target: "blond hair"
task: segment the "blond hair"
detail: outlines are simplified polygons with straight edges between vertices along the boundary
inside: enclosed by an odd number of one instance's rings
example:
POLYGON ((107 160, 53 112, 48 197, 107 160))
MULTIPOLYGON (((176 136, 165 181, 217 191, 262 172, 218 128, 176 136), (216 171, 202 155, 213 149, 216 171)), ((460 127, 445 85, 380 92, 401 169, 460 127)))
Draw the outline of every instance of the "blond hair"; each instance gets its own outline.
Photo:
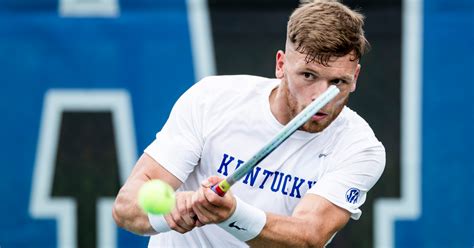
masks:
POLYGON ((353 60, 360 59, 364 53, 368 50, 369 44, 364 35, 363 24, 364 26, 364 16, 360 13, 347 7, 338 1, 324 0, 317 0, 309 1, 305 0, 292 14, 288 22, 287 29, 287 41, 291 42, 295 47, 296 51, 306 54, 306 62, 311 62, 315 61, 326 66, 331 57, 341 57, 353 52, 354 54, 353 60))

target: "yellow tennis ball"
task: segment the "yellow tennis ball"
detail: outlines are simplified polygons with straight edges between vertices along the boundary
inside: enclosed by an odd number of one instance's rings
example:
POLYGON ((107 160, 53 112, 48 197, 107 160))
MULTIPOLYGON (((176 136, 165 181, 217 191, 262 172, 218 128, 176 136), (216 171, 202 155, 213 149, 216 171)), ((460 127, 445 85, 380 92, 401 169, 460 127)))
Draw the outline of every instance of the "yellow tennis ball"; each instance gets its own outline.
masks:
POLYGON ((163 181, 159 180, 150 180, 141 186, 138 193, 138 202, 140 206, 145 212, 153 214, 166 214, 170 212, 174 208, 175 204, 175 196, 173 188, 168 184, 163 181))

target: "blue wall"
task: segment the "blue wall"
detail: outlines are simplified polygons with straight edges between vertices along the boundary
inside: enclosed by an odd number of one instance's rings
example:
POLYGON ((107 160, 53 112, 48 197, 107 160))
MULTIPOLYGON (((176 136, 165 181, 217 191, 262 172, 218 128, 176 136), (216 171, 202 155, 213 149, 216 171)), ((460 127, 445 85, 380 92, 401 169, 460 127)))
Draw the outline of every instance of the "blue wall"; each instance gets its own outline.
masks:
MULTIPOLYGON (((2 198, 0 206, 1 219, 0 224, 0 247, 56 247, 56 222, 51 220, 36 220, 31 218, 28 211, 33 170, 37 148, 40 122, 45 94, 48 89, 56 88, 65 89, 75 88, 94 89, 126 89, 131 96, 134 118, 136 140, 139 154, 152 141, 156 132, 160 129, 167 117, 172 105, 179 95, 195 81, 194 77, 185 0, 164 1, 158 0, 151 1, 139 0, 121 2, 121 12, 118 18, 61 18, 57 10, 58 2, 53 0, 7 1, 2 0, 0 4, 0 104, 1 120, 0 163, 2 167, 0 178, 0 194, 2 198)), ((126 247, 142 243, 141 247, 145 246, 147 239, 120 231, 119 242, 126 247)))
POLYGON ((474 1, 470 0, 455 1, 439 0, 424 1, 423 73, 422 158, 422 213, 419 220, 398 222, 396 226, 396 247, 472 247, 474 243, 474 186, 473 182, 474 174, 474 162, 472 158, 474 150, 474 134, 473 130, 474 112, 474 1))

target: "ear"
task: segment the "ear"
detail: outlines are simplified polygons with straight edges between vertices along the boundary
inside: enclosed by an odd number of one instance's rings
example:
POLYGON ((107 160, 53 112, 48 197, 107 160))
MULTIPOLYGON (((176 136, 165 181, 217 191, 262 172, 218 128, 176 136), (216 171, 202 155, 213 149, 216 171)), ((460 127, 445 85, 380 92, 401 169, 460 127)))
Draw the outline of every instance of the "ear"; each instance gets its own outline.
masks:
POLYGON ((276 54, 276 61, 275 74, 276 78, 281 79, 284 77, 284 64, 285 54, 282 50, 278 50, 276 54))
POLYGON ((354 79, 352 84, 351 87, 351 92, 354 92, 356 90, 357 80, 360 72, 361 66, 362 65, 358 64, 354 75, 354 79))

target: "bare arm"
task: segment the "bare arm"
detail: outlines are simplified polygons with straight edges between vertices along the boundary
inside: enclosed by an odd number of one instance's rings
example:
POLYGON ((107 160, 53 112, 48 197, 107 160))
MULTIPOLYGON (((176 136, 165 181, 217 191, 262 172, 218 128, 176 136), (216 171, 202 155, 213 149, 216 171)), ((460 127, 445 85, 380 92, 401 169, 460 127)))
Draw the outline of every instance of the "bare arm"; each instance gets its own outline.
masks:
POLYGON ((139 188, 147 181, 154 179, 160 179, 168 183, 176 190, 182 183, 181 181, 165 169, 156 161, 146 154, 143 154, 139 159, 126 182, 120 190, 116 198, 112 211, 113 217, 118 226, 137 234, 144 235, 151 235, 156 233, 151 226, 148 220, 148 216, 139 208, 137 201, 137 196, 139 188))
MULTIPOLYGON (((257 237, 247 242, 252 247, 323 247, 333 235, 347 223, 350 217, 350 212, 335 205, 321 196, 313 194, 306 194, 297 206, 291 216, 284 216, 268 213, 266 213, 266 222, 262 230, 257 237)), ((210 177, 208 185, 204 184, 196 193, 193 202, 193 208, 199 219, 203 224, 214 223, 220 223, 227 219, 234 213, 236 204, 235 199, 231 193, 221 197, 214 193, 208 186, 217 183, 214 177, 210 177)))
POLYGON ((247 243, 253 247, 323 247, 331 237, 347 223, 350 217, 349 212, 333 204, 324 198, 320 196, 312 194, 307 194, 301 201, 296 208, 291 217, 278 215, 267 213, 267 221, 261 233, 254 239, 247 243))

